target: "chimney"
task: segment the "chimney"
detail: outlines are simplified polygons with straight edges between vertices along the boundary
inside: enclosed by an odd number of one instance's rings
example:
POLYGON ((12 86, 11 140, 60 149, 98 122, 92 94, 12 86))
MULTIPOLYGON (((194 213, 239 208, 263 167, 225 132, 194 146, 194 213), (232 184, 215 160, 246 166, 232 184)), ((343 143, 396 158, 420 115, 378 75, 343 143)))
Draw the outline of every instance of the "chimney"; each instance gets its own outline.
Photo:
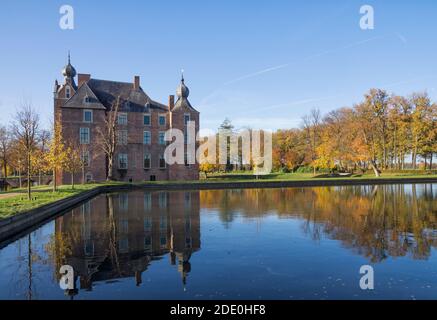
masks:
POLYGON ((134 84, 133 82, 134 90, 138 90, 140 87, 140 78, 139 76, 135 76, 134 79, 134 84))
POLYGON ((91 76, 90 74, 78 74, 78 87, 79 87, 84 83, 90 80, 91 76))
POLYGON ((174 107, 174 100, 175 96, 173 95, 169 95, 169 104, 168 102, 169 111, 171 111, 174 107))

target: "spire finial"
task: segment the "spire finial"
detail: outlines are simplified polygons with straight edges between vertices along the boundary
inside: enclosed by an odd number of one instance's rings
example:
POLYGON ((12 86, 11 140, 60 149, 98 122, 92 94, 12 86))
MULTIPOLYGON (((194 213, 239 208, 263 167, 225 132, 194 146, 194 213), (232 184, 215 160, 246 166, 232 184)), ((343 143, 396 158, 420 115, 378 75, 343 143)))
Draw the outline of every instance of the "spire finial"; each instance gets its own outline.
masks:
POLYGON ((70 50, 68 50, 68 64, 70 64, 70 50))
POLYGON ((184 82, 184 69, 181 69, 181 82, 184 82))

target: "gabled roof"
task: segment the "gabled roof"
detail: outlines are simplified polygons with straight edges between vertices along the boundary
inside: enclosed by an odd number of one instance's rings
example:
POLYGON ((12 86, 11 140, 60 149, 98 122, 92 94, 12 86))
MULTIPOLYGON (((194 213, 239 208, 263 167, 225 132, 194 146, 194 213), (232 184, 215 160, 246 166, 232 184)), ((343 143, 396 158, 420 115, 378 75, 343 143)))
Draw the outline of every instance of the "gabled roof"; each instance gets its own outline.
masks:
POLYGON ((80 87, 74 96, 65 103, 64 107, 83 107, 83 100, 86 94, 91 97, 96 99, 95 103, 109 111, 118 97, 124 102, 120 107, 119 111, 144 112, 150 108, 164 111, 168 111, 168 107, 165 105, 152 100, 143 90, 141 87, 135 90, 132 83, 111 81, 95 79, 90 79, 80 87))
POLYGON ((173 107, 172 111, 182 110, 186 110, 195 112, 199 112, 197 110, 192 107, 189 101, 186 97, 180 97, 176 102, 174 108, 173 107))
POLYGON ((76 92, 62 107, 78 108, 97 109, 106 109, 104 105, 100 101, 93 91, 89 87, 85 82, 76 92), (89 102, 85 106, 84 101, 85 97, 88 97, 89 102))

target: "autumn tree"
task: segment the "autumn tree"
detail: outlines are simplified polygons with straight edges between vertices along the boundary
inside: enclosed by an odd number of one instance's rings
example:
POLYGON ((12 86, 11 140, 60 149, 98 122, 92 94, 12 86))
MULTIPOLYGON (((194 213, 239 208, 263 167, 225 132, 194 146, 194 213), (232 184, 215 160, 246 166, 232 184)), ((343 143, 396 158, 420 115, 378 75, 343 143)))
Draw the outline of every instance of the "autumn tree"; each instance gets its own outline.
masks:
POLYGON ((61 128, 57 120, 53 125, 53 132, 52 137, 49 143, 49 149, 46 155, 46 159, 48 167, 52 170, 53 174, 52 185, 53 183, 53 192, 57 191, 57 178, 59 173, 63 168, 67 155, 65 145, 62 136, 61 128))
POLYGON ((427 145, 431 142, 427 141, 429 138, 428 134, 432 129, 432 105, 430 99, 426 93, 414 93, 411 98, 411 102, 413 106, 411 125, 412 140, 411 143, 412 148, 411 152, 413 169, 417 169, 417 156, 420 154, 426 154, 429 149, 426 149, 427 145))
POLYGON ((83 162, 82 164, 83 159, 81 155, 81 149, 79 144, 78 144, 74 141, 69 141, 66 145, 66 154, 68 155, 65 159, 64 164, 64 168, 67 173, 70 173, 71 177, 71 186, 73 190, 75 185, 75 181, 74 177, 76 173, 80 172, 83 167, 83 162))
POLYGON ((316 109, 312 109, 309 115, 304 116, 302 119, 303 123, 303 128, 305 135, 306 143, 308 147, 308 153, 311 164, 313 168, 313 174, 315 177, 317 168, 316 166, 317 152, 317 148, 320 142, 320 129, 321 115, 320 110, 316 109))
MULTIPOLYGON (((8 167, 11 154, 12 143, 11 138, 11 134, 8 129, 4 126, 0 126, 0 154, 1 166, 3 169, 3 173, 4 177, 8 177, 8 167)), ((0 172, 1 174, 1 170, 0 168, 0 172)))

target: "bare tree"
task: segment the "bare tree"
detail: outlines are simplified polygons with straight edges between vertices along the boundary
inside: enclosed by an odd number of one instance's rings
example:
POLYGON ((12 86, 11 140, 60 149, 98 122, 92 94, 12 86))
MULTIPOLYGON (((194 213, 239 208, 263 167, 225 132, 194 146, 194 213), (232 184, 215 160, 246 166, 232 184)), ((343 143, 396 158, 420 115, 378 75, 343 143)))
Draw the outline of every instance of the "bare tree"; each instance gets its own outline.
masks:
POLYGON ((38 150, 36 154, 36 158, 37 167, 38 181, 38 185, 42 185, 42 173, 46 170, 47 166, 46 161, 46 155, 49 149, 50 139, 51 139, 51 135, 50 131, 43 129, 38 134, 38 150))
MULTIPOLYGON (((7 128, 3 126, 0 126, 0 159, 2 163, 3 172, 5 179, 8 175, 7 171, 10 157, 12 143, 11 142, 11 135, 7 128)), ((1 174, 1 169, 0 172, 1 174)))
POLYGON ((99 126, 97 129, 98 135, 98 144, 104 153, 106 157, 107 161, 107 181, 113 180, 113 167, 115 150, 117 145, 117 120, 118 112, 120 104, 120 97, 118 97, 114 103, 110 111, 108 111, 105 120, 104 128, 102 130, 99 126))
POLYGON ((39 124, 39 117, 29 102, 23 102, 21 106, 17 112, 15 119, 12 125, 14 135, 17 141, 22 148, 25 154, 26 159, 27 179, 27 191, 28 199, 31 200, 31 185, 32 155, 36 148, 37 144, 37 136, 39 124))

